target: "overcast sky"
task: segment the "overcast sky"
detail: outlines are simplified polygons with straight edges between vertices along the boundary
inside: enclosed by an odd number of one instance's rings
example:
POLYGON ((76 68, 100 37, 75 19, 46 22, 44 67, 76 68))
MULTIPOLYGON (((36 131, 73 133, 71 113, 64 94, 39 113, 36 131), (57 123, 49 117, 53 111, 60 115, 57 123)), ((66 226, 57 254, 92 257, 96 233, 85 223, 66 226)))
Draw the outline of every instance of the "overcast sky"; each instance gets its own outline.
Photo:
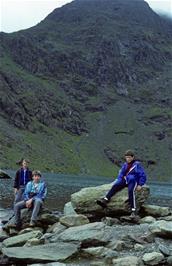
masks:
MULTIPOLYGON (((31 27, 35 25, 45 18, 46 16, 56 8, 61 6, 72 1, 73 0, 0 0, 0 31, 8 32, 12 32, 31 27)), ((151 8, 158 12, 167 14, 172 17, 172 0, 146 0, 149 4, 151 8)))

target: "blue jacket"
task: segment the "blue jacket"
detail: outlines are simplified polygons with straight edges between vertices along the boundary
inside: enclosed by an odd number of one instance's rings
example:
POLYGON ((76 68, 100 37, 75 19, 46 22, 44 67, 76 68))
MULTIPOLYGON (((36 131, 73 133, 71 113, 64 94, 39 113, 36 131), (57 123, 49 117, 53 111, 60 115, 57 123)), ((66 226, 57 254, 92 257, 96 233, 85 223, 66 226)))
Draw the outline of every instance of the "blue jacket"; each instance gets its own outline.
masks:
POLYGON ((146 182, 146 180, 147 178, 143 168, 141 165, 142 164, 138 161, 135 161, 127 174, 126 175, 127 165, 128 165, 127 162, 123 164, 123 165, 120 171, 119 170, 119 174, 117 178, 119 180, 120 180, 124 178, 125 175, 126 177, 126 181, 128 184, 129 180, 134 179, 137 183, 137 185, 143 186, 146 182))
POLYGON ((45 182, 41 180, 39 181, 41 182, 39 182, 37 187, 36 187, 34 182, 32 181, 28 182, 25 189, 24 194, 24 200, 26 201, 30 199, 31 198, 35 199, 38 198, 42 200, 44 200, 46 196, 47 192, 47 188, 45 182))

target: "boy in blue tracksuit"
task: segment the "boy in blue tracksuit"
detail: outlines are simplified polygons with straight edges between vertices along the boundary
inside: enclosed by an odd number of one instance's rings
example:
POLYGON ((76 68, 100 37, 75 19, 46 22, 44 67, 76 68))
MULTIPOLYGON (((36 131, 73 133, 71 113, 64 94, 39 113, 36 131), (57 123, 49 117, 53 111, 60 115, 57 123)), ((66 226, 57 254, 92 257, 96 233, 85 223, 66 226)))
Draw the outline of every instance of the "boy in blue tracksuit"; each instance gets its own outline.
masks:
POLYGON ((28 209, 32 207, 33 207, 33 209, 30 222, 30 226, 35 226, 37 219, 38 214, 45 198, 47 193, 47 190, 45 182, 41 180, 41 175, 40 171, 33 171, 33 177, 32 175, 33 180, 27 183, 24 193, 24 200, 21 201, 15 204, 14 208, 15 220, 15 224, 12 226, 19 228, 20 228, 21 224, 21 209, 28 208, 28 209))
POLYGON ((126 187, 128 187, 128 194, 129 202, 131 209, 131 216, 135 216, 136 212, 135 191, 135 190, 140 191, 143 185, 145 184, 146 180, 146 175, 143 168, 140 163, 140 162, 135 160, 134 155, 134 153, 130 150, 129 150, 125 152, 125 158, 126 162, 123 165, 121 169, 117 178, 113 184, 111 188, 104 198, 97 200, 97 204, 104 208, 106 208, 108 203, 113 196, 119 191, 126 187))

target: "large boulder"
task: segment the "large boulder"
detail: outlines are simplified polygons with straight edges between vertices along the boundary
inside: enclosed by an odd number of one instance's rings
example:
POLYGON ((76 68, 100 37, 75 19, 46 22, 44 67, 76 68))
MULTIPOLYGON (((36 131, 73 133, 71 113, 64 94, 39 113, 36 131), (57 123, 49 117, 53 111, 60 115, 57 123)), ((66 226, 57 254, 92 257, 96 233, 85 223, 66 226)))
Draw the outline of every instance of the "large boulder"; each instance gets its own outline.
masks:
MULTIPOLYGON (((96 200, 99 199, 105 195, 110 188, 111 188, 112 184, 107 184, 95 187, 84 188, 77 192, 71 195, 71 201, 72 205, 77 213, 84 214, 88 217, 92 218, 93 217, 101 217, 105 215, 106 212, 106 216, 115 216, 123 214, 128 214, 129 212, 129 206, 127 201, 128 197, 128 189, 126 188, 119 192, 114 195, 111 200, 108 204, 108 208, 105 210, 96 203, 96 200)), ((149 188, 148 186, 144 186, 140 192, 136 192, 136 196, 137 208, 138 208, 138 210, 148 197, 149 195, 149 188)))
POLYGON ((58 244, 56 243, 49 244, 36 246, 30 247, 26 247, 18 248, 20 247, 7 248, 3 248, 2 250, 3 254, 7 256, 9 258, 13 259, 13 261, 20 261, 20 260, 29 262, 33 262, 38 261, 36 262, 41 262, 46 261, 44 262, 53 261, 51 262, 59 261, 63 261, 69 258, 78 252, 78 250, 79 246, 75 244, 71 243, 68 243, 58 242, 58 244))

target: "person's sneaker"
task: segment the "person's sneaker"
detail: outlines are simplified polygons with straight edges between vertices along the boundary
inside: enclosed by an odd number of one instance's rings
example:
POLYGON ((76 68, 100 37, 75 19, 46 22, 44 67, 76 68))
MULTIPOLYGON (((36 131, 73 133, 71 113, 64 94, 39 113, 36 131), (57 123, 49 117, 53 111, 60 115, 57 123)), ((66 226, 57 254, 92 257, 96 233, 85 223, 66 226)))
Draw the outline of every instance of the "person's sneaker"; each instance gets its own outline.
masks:
POLYGON ((95 202, 103 208, 106 208, 107 207, 108 199, 104 198, 102 198, 98 200, 95 202))
POLYGON ((36 223, 35 221, 31 221, 29 224, 29 227, 33 227, 37 224, 36 223))

